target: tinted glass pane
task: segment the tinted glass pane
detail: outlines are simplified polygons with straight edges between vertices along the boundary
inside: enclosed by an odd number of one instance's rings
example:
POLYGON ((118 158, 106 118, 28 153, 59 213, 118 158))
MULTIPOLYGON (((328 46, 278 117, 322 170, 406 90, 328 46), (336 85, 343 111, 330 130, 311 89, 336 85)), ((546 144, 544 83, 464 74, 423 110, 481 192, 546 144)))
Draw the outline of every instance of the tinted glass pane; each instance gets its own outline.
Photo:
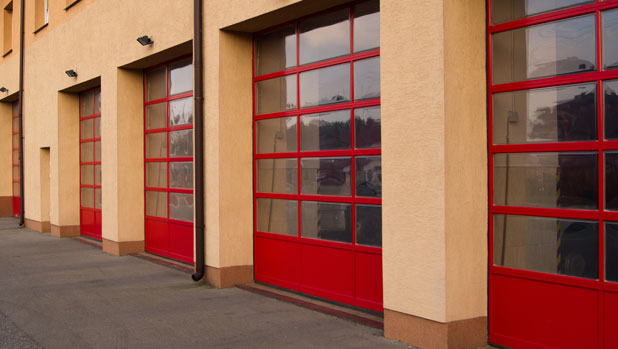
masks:
POLYGON ((526 153, 494 154, 494 204, 499 205, 558 208, 587 209, 598 209, 598 178, 597 153, 526 153))
POLYGON ((95 151, 95 161, 100 162, 101 160, 101 141, 96 141, 95 143, 94 141, 95 151))
POLYGON ((350 101, 350 64, 344 64, 300 73, 300 103, 303 108, 307 107, 340 103, 350 101))
POLYGON ((84 207, 90 208, 94 208, 94 189, 92 188, 81 188, 81 206, 84 207))
POLYGON ((294 236, 298 236, 298 201, 273 199, 260 199, 255 200, 257 201, 257 230, 261 232, 267 232, 294 236))
POLYGON ((492 24, 497 24, 515 20, 551 11, 554 11, 582 4, 593 3, 595 0, 492 0, 491 4, 492 20, 492 24))
POLYGON ((314 150, 325 150, 348 149, 351 147, 351 110, 342 110, 331 112, 305 115, 301 116, 301 150, 305 151, 314 150))
POLYGON ((161 132, 159 133, 151 133, 146 135, 146 158, 163 158, 167 157, 167 132, 161 132))
POLYGON ((604 82, 604 102, 605 120, 604 118, 605 126, 604 124, 605 132, 605 139, 613 140, 618 139, 618 98, 617 94, 618 88, 618 80, 604 82))
POLYGON ((618 210, 618 152, 605 152, 605 186, 606 194, 605 192, 606 209, 611 210, 618 210))
POLYGON ((158 217, 167 218, 167 192, 160 192, 146 191, 146 215, 150 216, 154 216, 158 217))
POLYGON ((19 181, 20 177, 20 174, 19 167, 12 167, 13 171, 13 180, 19 181))
POLYGON ((13 196, 20 196, 20 184, 18 183, 13 183, 13 196))
POLYGON ((297 130, 296 126, 297 122, 297 117, 287 117, 285 118, 278 118, 261 120, 256 122, 256 143, 257 153, 267 153, 288 152, 297 151, 297 130))
POLYGON ((356 205, 356 244, 380 247, 382 246, 382 210, 381 206, 367 205, 356 205))
POLYGON ((102 209, 102 192, 100 188, 96 188, 95 191, 95 208, 98 209, 102 209))
POLYGON ((614 69, 618 68, 618 9, 602 12, 602 37, 603 43, 602 47, 603 51, 603 65, 604 69, 614 69))
POLYGON ((19 130, 19 118, 14 118, 13 121, 13 129, 12 127, 13 132, 18 132, 19 130))
POLYGON ((309 19, 300 23, 300 64, 304 64, 340 56, 350 54, 350 33, 349 8, 337 11, 309 19))
POLYGON ((598 223, 589 221, 507 215, 493 215, 494 233, 493 239, 494 265, 525 270, 593 279, 598 278, 598 223))
POLYGON ((324 195, 351 196, 351 191, 350 176, 351 158, 347 157, 341 158, 307 158, 301 159, 301 193, 309 195, 324 195))
POLYGON ((169 132, 169 141, 170 145, 169 154, 170 157, 189 157, 193 156, 193 130, 183 130, 179 131, 175 131, 169 132))
POLYGON ((354 62, 354 95, 355 100, 371 99, 380 97, 380 57, 376 57, 367 59, 354 62))
POLYGON ((14 164, 18 164, 19 162, 19 152, 18 150, 14 150, 12 153, 12 159, 14 164))
POLYGON ((95 165, 95 185, 101 185, 102 178, 101 165, 95 165))
POLYGON ((280 71, 292 67, 296 65, 296 31, 295 26, 291 26, 269 33, 256 37, 255 42, 255 47, 256 51, 255 55, 256 73, 257 76, 280 71))
POLYGON ((193 162, 170 162, 169 167, 169 182, 170 188, 193 189, 193 162))
POLYGON ((260 81, 256 83, 255 90, 255 104, 256 114, 264 114, 278 112, 295 109, 297 108, 296 75, 287 75, 287 76, 260 81))
POLYGON ((180 93, 192 91, 193 87, 193 74, 192 65, 191 61, 184 61, 182 62, 174 63, 169 66, 170 75, 169 80, 169 95, 179 94, 180 93))
POLYGON ((618 223, 606 223, 605 226, 605 274, 605 279, 609 281, 618 282, 618 223))
POLYGON ((88 120, 84 120, 80 121, 81 129, 81 139, 91 139, 94 137, 93 126, 93 119, 86 119, 88 120))
POLYGON ((193 98, 184 98, 186 99, 175 100, 170 102, 169 105, 170 126, 176 126, 188 124, 193 124, 193 98))
POLYGON ((101 138, 101 119, 102 118, 98 117, 92 120, 94 120, 94 126, 95 138, 101 138))
POLYGON ((101 114, 101 92, 100 90, 96 90, 94 93, 94 106, 95 114, 101 114))
POLYGON ((257 192, 266 193, 278 193, 297 194, 298 190, 297 163, 297 159, 259 159, 257 162, 257 192))
POLYGON ((167 85, 166 76, 166 68, 162 67, 146 73, 146 100, 149 101, 160 99, 166 97, 166 83, 167 85))
POLYGON ((493 144, 513 144, 547 142, 597 140, 596 83, 549 88, 499 93, 493 95, 493 144))
POLYGON ((81 184, 88 185, 93 185, 94 183, 94 166, 92 165, 81 165, 81 184))
POLYGON ((366 197, 381 197, 381 190, 382 186, 381 181, 381 156, 368 156, 364 157, 356 157, 356 176, 355 180, 356 186, 356 195, 366 197))
POLYGON ((94 93, 92 92, 88 92, 80 95, 80 115, 83 117, 94 115, 94 93))
POLYGON ((308 202, 302 202, 301 212, 302 222, 302 237, 309 238, 342 242, 352 243, 352 230, 351 205, 347 204, 314 202, 308 202))
POLYGON ((167 162, 150 162, 146 164, 146 186, 151 187, 167 188, 167 162))
POLYGON ((595 69, 596 54, 595 33, 595 19, 593 14, 519 29, 492 34, 492 49, 493 63, 492 68, 493 82, 497 84, 536 78, 547 77, 591 71, 595 69))
POLYGON ((94 161, 94 146, 92 142, 88 142, 86 143, 81 143, 81 157, 80 157, 82 162, 90 162, 94 161))
POLYGON ((19 136, 20 135, 16 134, 12 136, 12 144, 13 148, 19 148, 19 143, 18 145, 19 140, 19 136))
POLYGON ((146 106, 146 130, 166 128, 167 124, 166 103, 160 103, 146 106))
POLYGON ((380 106, 375 107, 372 107, 355 109, 354 113, 355 115, 355 136, 356 148, 381 148, 381 119, 380 106))
POLYGON ((193 209, 194 203, 193 194, 169 193, 169 218, 179 220, 193 222, 193 209))
POLYGON ((377 48, 380 46, 380 26, 379 5, 379 1, 374 0, 357 4, 354 8, 354 51, 357 52, 377 48))
POLYGON ((19 102, 16 102, 12 103, 12 116, 18 116, 19 114, 19 102))

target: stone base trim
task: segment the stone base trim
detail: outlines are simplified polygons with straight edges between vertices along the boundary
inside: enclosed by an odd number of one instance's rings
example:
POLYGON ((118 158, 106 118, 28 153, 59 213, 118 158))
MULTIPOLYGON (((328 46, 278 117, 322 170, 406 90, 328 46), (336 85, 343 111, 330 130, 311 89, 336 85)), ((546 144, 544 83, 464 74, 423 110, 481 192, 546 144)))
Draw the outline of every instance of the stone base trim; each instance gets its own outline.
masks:
POLYGON ((51 225, 49 221, 41 222, 29 219, 25 219, 25 226, 30 229, 41 233, 50 232, 51 230, 51 225))
POLYGON ((145 241, 133 241, 117 242, 106 239, 102 239, 102 249, 104 252, 118 256, 123 256, 134 253, 144 252, 145 248, 145 241))
POLYGON ((481 317, 445 323, 438 322, 407 314, 391 310, 384 309, 384 333, 385 337, 401 341, 417 347, 431 349, 464 349, 475 348, 487 345, 487 317, 481 317))
POLYGON ((79 225, 73 226, 59 226, 51 224, 51 235, 55 237, 62 238, 67 238, 76 237, 80 236, 80 227, 79 225))
POLYGON ((249 283, 254 281, 253 276, 253 265, 245 265, 243 266, 236 266, 219 268, 208 266, 206 266, 206 281, 217 288, 225 288, 232 287, 239 284, 249 283))
POLYGON ((11 196, 0 196, 0 217, 12 217, 13 215, 13 197, 11 196))

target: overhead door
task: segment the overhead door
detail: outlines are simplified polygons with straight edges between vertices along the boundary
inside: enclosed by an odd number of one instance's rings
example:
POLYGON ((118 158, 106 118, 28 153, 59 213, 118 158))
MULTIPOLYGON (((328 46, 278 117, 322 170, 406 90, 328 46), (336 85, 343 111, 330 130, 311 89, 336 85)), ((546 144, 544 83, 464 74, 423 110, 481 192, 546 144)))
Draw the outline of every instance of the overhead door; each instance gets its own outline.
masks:
POLYGON ((254 41, 254 137, 255 277, 257 281, 376 311, 382 311, 381 182, 379 9, 377 0, 335 8, 258 34, 254 41))
POLYGON ((80 198, 81 202, 80 213, 80 229, 81 235, 93 238, 98 240, 102 240, 102 207, 101 160, 101 91, 99 87, 80 94, 80 198))

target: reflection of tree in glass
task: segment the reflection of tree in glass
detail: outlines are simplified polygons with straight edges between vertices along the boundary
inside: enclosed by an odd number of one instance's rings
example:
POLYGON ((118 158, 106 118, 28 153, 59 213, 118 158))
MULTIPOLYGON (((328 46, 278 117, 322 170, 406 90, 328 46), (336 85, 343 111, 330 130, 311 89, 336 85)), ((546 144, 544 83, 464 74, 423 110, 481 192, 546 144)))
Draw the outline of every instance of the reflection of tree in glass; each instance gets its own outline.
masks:
POLYGON ((356 137, 356 148, 365 148, 380 147, 381 143, 381 125, 380 121, 373 118, 362 118, 357 116, 355 119, 356 137))
POLYGON ((536 118, 530 132, 534 139, 566 141, 591 140, 596 138, 596 122, 590 120, 595 116, 595 104, 596 94, 593 92, 584 92, 570 99, 562 101, 558 101, 556 107, 545 107, 535 110, 536 118))

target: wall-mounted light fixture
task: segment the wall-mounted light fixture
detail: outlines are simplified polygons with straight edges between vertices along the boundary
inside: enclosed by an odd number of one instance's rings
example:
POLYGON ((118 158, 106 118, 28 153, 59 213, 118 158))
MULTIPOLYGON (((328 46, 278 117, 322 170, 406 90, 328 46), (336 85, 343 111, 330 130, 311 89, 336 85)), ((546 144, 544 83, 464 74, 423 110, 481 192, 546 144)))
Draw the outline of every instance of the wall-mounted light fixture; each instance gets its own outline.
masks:
POLYGON ((143 46, 150 45, 154 43, 154 42, 149 36, 145 35, 146 36, 142 36, 138 38, 137 37, 137 41, 143 46))
POLYGON ((71 69, 72 70, 68 70, 65 72, 69 77, 73 77, 74 78, 78 76, 78 75, 75 71, 71 69))
POLYGON ((8 92, 8 89, 4 87, 0 87, 0 92, 5 93, 3 92, 8 92))

